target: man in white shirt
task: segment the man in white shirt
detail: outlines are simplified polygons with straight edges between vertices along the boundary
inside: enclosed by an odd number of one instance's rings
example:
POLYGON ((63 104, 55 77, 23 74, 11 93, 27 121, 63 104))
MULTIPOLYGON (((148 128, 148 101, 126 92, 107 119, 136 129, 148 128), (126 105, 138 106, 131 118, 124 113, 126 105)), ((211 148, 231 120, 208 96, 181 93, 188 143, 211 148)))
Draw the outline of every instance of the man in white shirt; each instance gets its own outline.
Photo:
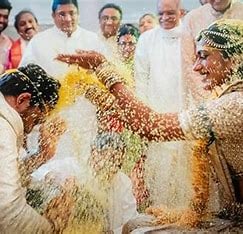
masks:
MULTIPOLYGON (((180 19, 183 14, 182 6, 180 0, 158 0, 158 10, 159 26, 144 33, 140 36, 135 53, 135 75, 136 91, 141 100, 150 106, 155 110, 159 112, 177 112, 180 108, 180 101, 181 95, 180 91, 181 69, 181 30, 180 19)), ((190 191, 184 187, 188 185, 186 177, 189 172, 187 165, 188 161, 182 152, 180 156, 177 155, 181 149, 181 143, 177 142, 169 142, 165 143, 149 143, 147 153, 148 158, 145 164, 145 177, 150 194, 150 198, 153 205, 157 205, 162 204, 170 206, 182 205, 186 205, 184 191, 190 191)))
POLYGON ((26 64, 32 62, 36 63, 45 69, 47 73, 54 76, 58 76, 62 75, 67 71, 68 67, 66 64, 58 62, 55 59, 58 54, 68 54, 75 53, 76 49, 94 50, 98 50, 99 46, 97 35, 94 33, 79 27, 78 24, 79 16, 79 12, 78 5, 76 0, 54 0, 52 6, 52 15, 55 25, 51 28, 37 34, 29 43, 24 53, 21 63, 21 65, 26 64))
POLYGON ((98 37, 102 42, 104 46, 105 52, 104 50, 104 55, 110 60, 119 59, 118 50, 117 36, 118 30, 120 26, 122 18, 122 9, 117 5, 112 3, 108 3, 103 6, 99 11, 98 18, 99 16, 99 21, 100 29, 98 33, 98 37))

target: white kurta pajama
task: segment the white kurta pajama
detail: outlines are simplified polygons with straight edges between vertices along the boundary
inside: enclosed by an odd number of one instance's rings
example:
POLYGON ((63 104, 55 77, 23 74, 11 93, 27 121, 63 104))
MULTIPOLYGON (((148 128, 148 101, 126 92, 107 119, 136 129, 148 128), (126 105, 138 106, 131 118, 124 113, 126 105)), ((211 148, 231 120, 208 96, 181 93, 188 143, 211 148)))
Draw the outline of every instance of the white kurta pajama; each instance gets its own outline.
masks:
POLYGON ((98 33, 98 37, 99 41, 103 44, 103 49, 102 51, 108 61, 113 62, 120 59, 120 57, 118 51, 118 47, 117 36, 112 36, 108 38, 105 38, 102 33, 100 30, 98 33))
POLYGON ((15 233, 21 234, 38 233, 51 233, 52 231, 50 223, 27 204, 25 196, 27 191, 21 185, 21 180, 18 168, 18 162, 22 148, 23 138, 23 123, 18 113, 11 107, 8 104, 0 92, 0 127, 1 131, 0 142, 0 183, 0 234, 15 233))
MULTIPOLYGON (((180 101, 181 95, 180 91, 181 73, 181 58, 180 47, 181 27, 179 26, 170 30, 164 30, 159 26, 146 32, 140 36, 135 53, 135 84, 138 97, 156 111, 161 112, 178 112, 180 108, 180 101)), ((182 155, 178 155, 183 143, 177 142, 167 142, 165 143, 149 143, 147 154, 148 158, 146 164, 145 174, 146 174, 147 185, 150 191, 150 198, 154 205, 162 204, 171 205, 176 205, 185 204, 185 186, 189 186, 187 182, 188 173, 187 164, 188 160, 186 155, 181 152, 182 155)), ((187 191, 191 190, 188 187, 187 191)))
POLYGON ((149 104, 154 110, 162 112, 175 111, 179 110, 179 99, 180 97, 179 92, 181 59, 180 58, 180 26, 171 30, 164 30, 159 26, 154 29, 148 31, 141 35, 138 42, 135 54, 135 73, 136 91, 138 95, 144 102, 149 104))

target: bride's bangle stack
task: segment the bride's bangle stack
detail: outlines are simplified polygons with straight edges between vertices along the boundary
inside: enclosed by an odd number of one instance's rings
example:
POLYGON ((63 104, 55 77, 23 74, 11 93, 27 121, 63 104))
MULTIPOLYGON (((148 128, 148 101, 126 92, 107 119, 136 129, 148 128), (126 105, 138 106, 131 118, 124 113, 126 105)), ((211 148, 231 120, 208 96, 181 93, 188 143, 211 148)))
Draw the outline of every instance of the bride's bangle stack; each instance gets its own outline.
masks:
POLYGON ((103 90, 96 86, 92 86, 88 88, 85 94, 85 97, 89 100, 90 100, 92 104, 99 107, 101 110, 106 111, 112 108, 113 104, 115 100, 115 97, 111 94, 106 91, 103 90))
POLYGON ((109 91, 113 85, 117 83, 124 83, 124 79, 120 76, 116 70, 115 66, 108 62, 105 62, 98 66, 95 72, 98 79, 106 86, 109 91))

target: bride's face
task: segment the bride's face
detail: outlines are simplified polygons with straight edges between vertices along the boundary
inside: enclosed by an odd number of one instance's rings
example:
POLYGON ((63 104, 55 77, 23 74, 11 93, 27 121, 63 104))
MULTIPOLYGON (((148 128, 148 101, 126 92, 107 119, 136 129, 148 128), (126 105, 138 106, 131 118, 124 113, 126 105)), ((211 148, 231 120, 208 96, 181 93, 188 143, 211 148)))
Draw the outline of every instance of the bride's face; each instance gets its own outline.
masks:
POLYGON ((202 81, 204 85, 204 89, 207 90, 211 90, 216 86, 220 86, 226 82, 229 78, 231 74, 232 68, 231 70, 232 64, 229 58, 224 58, 223 55, 220 50, 213 48, 209 46, 204 43, 205 44, 199 44, 197 47, 197 59, 194 65, 194 66, 193 70, 199 73, 202 77, 202 81))

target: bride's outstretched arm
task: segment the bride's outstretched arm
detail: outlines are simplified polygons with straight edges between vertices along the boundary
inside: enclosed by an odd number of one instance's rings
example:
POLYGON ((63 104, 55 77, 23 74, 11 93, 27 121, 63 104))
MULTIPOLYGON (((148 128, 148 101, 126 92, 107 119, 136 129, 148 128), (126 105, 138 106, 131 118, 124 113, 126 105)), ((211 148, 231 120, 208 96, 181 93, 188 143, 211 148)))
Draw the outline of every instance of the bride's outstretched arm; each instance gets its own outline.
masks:
POLYGON ((131 91, 126 88, 122 83, 116 83, 112 85, 110 91, 115 96, 116 100, 116 105, 122 110, 120 116, 121 120, 127 124, 133 131, 138 133, 140 136, 145 137, 149 140, 160 141, 164 141, 179 140, 184 138, 184 135, 181 129, 177 113, 166 113, 162 114, 154 111, 136 98, 131 91))
POLYGON ((60 55, 56 58, 60 61, 70 64, 75 64, 86 69, 94 70, 98 78, 110 91, 112 95, 106 93, 98 88, 92 87, 90 88, 86 97, 94 104, 105 109, 107 109, 113 103, 112 107, 116 113, 118 112, 120 120, 129 128, 143 137, 145 137, 149 140, 160 141, 167 141, 184 139, 184 135, 179 122, 178 113, 170 113, 162 114, 156 112, 138 100, 133 94, 123 83, 123 79, 116 71, 113 65, 107 62, 104 56, 94 51, 78 51, 78 53, 73 55, 60 55), (115 98, 117 100, 111 100, 115 98))

